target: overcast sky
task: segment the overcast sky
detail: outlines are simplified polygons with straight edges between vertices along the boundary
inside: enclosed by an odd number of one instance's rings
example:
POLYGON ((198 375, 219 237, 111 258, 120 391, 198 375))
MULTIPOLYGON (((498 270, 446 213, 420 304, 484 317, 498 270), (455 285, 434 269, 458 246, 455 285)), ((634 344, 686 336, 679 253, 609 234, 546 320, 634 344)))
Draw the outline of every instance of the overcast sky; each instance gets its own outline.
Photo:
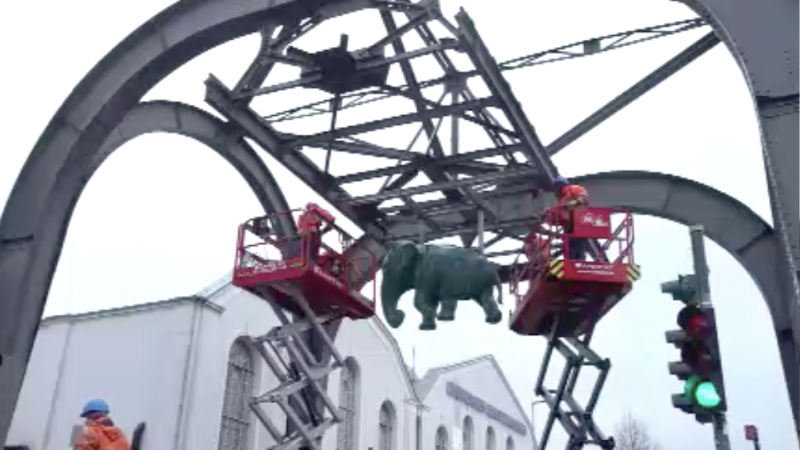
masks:
MULTIPOLYGON (((130 142, 108 160, 91 181, 76 207, 46 309, 47 315, 111 308, 195 293, 231 268, 237 223, 259 214, 259 204, 244 181, 220 157, 187 138, 152 134, 130 142)), ((564 175, 579 175, 617 169, 658 171, 694 179, 736 197, 771 223, 756 123, 743 77, 725 47, 719 46, 558 155, 555 160, 564 175)), ((0 200, 3 204, 26 157, 52 115, 84 74, 122 38, 169 3, 163 0, 128 2, 74 0, 57 2, 0 2, 0 80, 5 91, 0 108, 0 123, 5 124, 0 159, 0 200)), ((679 306, 659 291, 659 284, 691 269, 688 229, 659 219, 637 217, 637 258, 645 275, 631 295, 600 323, 593 348, 614 363, 595 417, 608 433, 627 409, 645 421, 667 450, 712 448, 711 430, 671 407, 669 395, 682 387, 667 371, 667 362, 678 358, 677 351, 664 343, 663 330, 672 329, 679 306)), ((721 332, 733 449, 745 450, 742 425, 751 423, 760 427, 763 450, 786 450, 797 445, 771 321, 759 291, 742 267, 714 243, 708 245, 713 293, 721 332)), ((569 1, 441 0, 448 18, 462 6, 467 9, 496 59, 503 60, 590 37, 694 17, 681 3, 662 0, 569 1)), ((512 72, 507 78, 546 144, 704 34, 707 28, 601 55, 512 72)), ((417 371, 487 353, 495 355, 524 405, 534 400, 532 389, 544 348, 544 339, 517 337, 502 325, 486 326, 476 305, 462 305, 456 323, 442 324, 436 333, 417 332, 419 318, 407 298, 401 306, 411 315, 395 334, 409 363, 415 347, 417 371)), ((203 80, 212 72, 231 87, 248 65, 259 44, 257 37, 247 37, 217 48, 182 67, 145 97, 180 101, 205 108, 203 80)), ((367 45, 380 35, 381 24, 375 11, 339 19, 314 31, 296 45, 311 52, 335 45, 342 30, 349 30, 352 49, 367 45)), ((273 159, 263 156, 295 208, 319 198, 273 159)), ((253 104, 263 113, 298 105, 315 94, 295 91, 290 95, 268 97, 253 104)), ((411 111, 410 102, 344 114, 344 124, 411 111)), ((333 155, 333 173, 377 167, 374 159, 333 155)), ((378 143, 404 147, 416 129, 406 126, 369 137, 378 143)), ((328 117, 280 129, 313 133, 327 126, 328 117)), ((465 148, 488 147, 475 130, 464 130, 465 148)), ((421 79, 439 75, 430 63, 417 64, 421 79)), ((579 401, 586 402, 592 371, 587 369, 579 401)), ((549 448, 563 448, 564 434, 558 429, 549 448)), ((293 76, 293 71, 279 69, 271 83, 293 76)), ((541 431, 546 408, 538 406, 536 423, 541 431)), ((561 369, 557 364, 548 380, 553 389, 561 369)), ((374 188, 365 186, 355 194, 370 194, 374 188)))

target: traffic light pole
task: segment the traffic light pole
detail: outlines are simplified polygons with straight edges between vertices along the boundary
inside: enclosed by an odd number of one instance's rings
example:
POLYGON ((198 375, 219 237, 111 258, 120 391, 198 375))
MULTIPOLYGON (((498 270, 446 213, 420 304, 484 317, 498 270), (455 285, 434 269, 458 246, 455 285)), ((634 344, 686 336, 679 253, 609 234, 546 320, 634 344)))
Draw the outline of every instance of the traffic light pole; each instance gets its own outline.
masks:
MULTIPOLYGON (((710 284, 709 279, 709 272, 704 243, 704 228, 701 226, 691 226, 690 231, 692 248, 694 271, 697 277, 697 282, 701 306, 711 306, 710 284)), ((730 441, 729 437, 726 412, 715 412, 712 414, 713 420, 713 427, 716 450, 731 450, 730 441)))

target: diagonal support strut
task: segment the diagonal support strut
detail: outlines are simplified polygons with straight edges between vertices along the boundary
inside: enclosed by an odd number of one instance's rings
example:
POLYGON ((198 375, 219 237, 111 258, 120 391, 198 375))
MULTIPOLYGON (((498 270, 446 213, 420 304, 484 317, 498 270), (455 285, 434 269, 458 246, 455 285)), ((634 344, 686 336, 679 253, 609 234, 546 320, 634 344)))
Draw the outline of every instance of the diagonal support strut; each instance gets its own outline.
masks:
POLYGON ((700 39, 628 89, 548 145, 546 149, 549 155, 554 155, 593 129, 640 97, 660 84, 717 45, 720 41, 713 31, 700 39))

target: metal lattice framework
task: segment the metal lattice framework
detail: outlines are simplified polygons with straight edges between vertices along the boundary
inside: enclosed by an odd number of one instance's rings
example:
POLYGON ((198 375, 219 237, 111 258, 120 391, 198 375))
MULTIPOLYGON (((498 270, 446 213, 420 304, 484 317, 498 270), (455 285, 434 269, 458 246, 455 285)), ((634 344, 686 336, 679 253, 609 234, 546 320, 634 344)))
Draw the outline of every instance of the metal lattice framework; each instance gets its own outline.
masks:
MULTIPOLYGON (((345 35, 338 46, 312 55, 291 44, 319 25, 319 17, 282 27, 267 25, 262 31, 262 50, 234 88, 229 89, 213 76, 208 79, 206 99, 209 104, 324 197, 372 237, 380 240, 415 239, 427 241, 458 235, 467 247, 486 231, 495 235, 482 245, 488 249, 504 239, 518 239, 518 227, 534 217, 511 215, 491 203, 497 195, 548 188, 557 170, 550 157, 720 42, 712 32, 548 145, 543 145, 501 72, 605 52, 704 26, 703 19, 693 19, 594 38, 498 63, 493 59, 466 12, 461 10, 454 24, 443 17, 435 2, 376 2, 387 34, 366 48, 349 51, 345 35), (328 94, 313 102, 266 113, 251 105, 256 98, 295 88, 313 88, 328 94), (392 113, 406 105, 411 112, 340 126, 337 120, 346 112, 372 107, 360 117, 374 117, 379 102, 390 104, 392 113), (384 167, 339 174, 330 169, 338 154, 369 156, 370 160, 347 159, 350 167, 374 166, 377 157, 384 167), (288 122, 300 122, 324 115, 326 127, 314 133, 296 134, 284 131, 288 122), (299 78, 270 84, 269 74, 281 63, 301 68, 299 78), (485 149, 463 146, 464 126, 471 126, 487 143, 485 149), (396 148, 370 142, 370 138, 391 129, 396 148), (412 68, 412 61, 440 73, 424 80, 412 68), (418 35, 418 48, 408 48, 403 37, 418 35), (391 67, 399 67, 399 83, 389 83, 391 67), (442 132, 445 119, 449 119, 449 136, 442 132), (434 33, 432 25, 440 25, 441 33, 434 33)), ((503 256, 513 251, 506 250, 489 256, 503 256)), ((313 128, 295 124, 294 128, 313 128)))
MULTIPOLYGON (((289 209, 274 179, 244 138, 254 141, 366 231, 355 247, 381 256, 385 240, 400 239, 432 240, 458 235, 464 245, 489 249, 504 239, 516 239, 522 226, 544 207, 530 192, 548 188, 557 170, 549 158, 721 41, 733 52, 749 83, 764 137, 764 158, 776 229, 752 219, 747 209, 712 189, 710 194, 686 181, 639 172, 627 177, 612 174, 594 179, 593 199, 688 223, 706 224, 730 210, 725 226, 710 227, 709 235, 739 257, 764 290, 773 318, 796 422, 800 408, 800 299, 797 197, 798 29, 797 4, 771 0, 684 0, 701 18, 596 38, 500 63, 494 60, 464 10, 451 22, 443 17, 436 1, 378 0, 233 0, 225 3, 182 0, 152 19, 115 48, 74 90, 43 134, 12 192, 0 223, 0 421, 0 443, 4 441, 71 212, 86 182, 106 157, 128 139, 156 130, 180 133, 202 141, 224 156, 246 179, 268 212, 289 209), (705 25, 714 30, 554 141, 543 145, 503 76, 503 71, 596 54, 705 25), (149 89, 184 62, 221 43, 254 32, 262 33, 262 49, 240 81, 230 89, 212 76, 207 82, 206 101, 227 119, 226 123, 187 105, 166 102, 138 103, 149 89), (338 46, 321 52, 304 52, 297 42, 325 20, 363 9, 377 10, 387 35, 364 48, 350 50, 344 35, 338 46), (258 97, 278 95, 293 87, 328 92, 326 96, 285 111, 262 111, 258 97), (366 171, 337 174, 334 169, 337 152, 384 158, 390 164, 366 171), (352 110, 364 110, 383 101, 391 115, 372 113, 370 122, 345 122, 352 110), (300 67, 301 76, 286 82, 267 83, 277 65, 300 67), (417 125, 405 138, 395 133, 387 143, 372 141, 378 131, 417 125), (488 142, 484 148, 470 148, 462 138, 472 126, 488 142), (423 80, 413 64, 427 58, 440 74, 423 80), (662 204, 654 197, 662 192, 683 194, 685 205, 662 204), (329 118, 325 127, 292 129, 292 122, 329 118), (371 190, 349 187, 375 180, 381 185, 371 190), (400 81, 392 80, 390 67, 399 67, 400 81), (762 23, 771 23, 772 33, 763 34, 762 23), (448 124, 451 134, 447 144, 442 131, 448 124), (389 102, 402 100, 408 111, 389 102), (422 43, 409 45, 411 35, 422 43)), ((299 346, 303 357, 290 356, 284 390, 302 383, 303 400, 285 401, 286 410, 305 410, 311 422, 323 420, 325 378, 316 372, 323 367, 326 373, 342 364, 331 344, 338 322, 322 328, 313 316, 271 330, 270 337, 307 328, 282 344, 299 346)), ((315 444, 310 427, 300 413, 282 438, 290 449, 315 444)), ((599 360, 578 346, 579 356, 569 354, 576 367, 599 360)), ((292 234, 295 225, 287 222, 279 228, 292 234)), ((560 414, 557 402, 551 405, 551 419, 560 414)))
MULTIPOLYGON (((423 242, 458 235, 466 247, 477 243, 482 251, 506 240, 525 238, 519 226, 534 221, 542 206, 530 198, 532 215, 509 216, 491 196, 510 191, 529 193, 549 188, 558 171, 550 157, 719 42, 713 31, 597 112, 548 145, 543 144, 501 72, 567 59, 595 54, 704 26, 703 19, 694 19, 595 38, 497 64, 467 13, 461 9, 454 24, 444 18, 435 2, 382 2, 377 7, 386 34, 364 48, 348 50, 349 36, 342 35, 338 46, 311 54, 301 49, 298 42, 319 24, 318 17, 280 27, 269 25, 263 28, 261 51, 232 90, 212 75, 207 82, 206 102, 278 160, 283 155, 294 154, 296 163, 287 166, 376 240, 416 239, 423 242), (323 93, 321 99, 267 114, 254 105, 254 99, 304 87, 323 93), (335 173, 332 164, 341 154, 347 154, 348 167, 374 167, 374 158, 381 158, 382 167, 346 173, 335 173), (472 126, 475 132, 485 136, 487 148, 464 147, 464 126, 472 126), (271 83, 271 77, 281 64, 300 67, 299 77, 271 83), (386 130, 402 146, 390 147, 376 142, 386 130), (354 111, 365 111, 343 127, 339 117, 354 111), (425 80, 412 63, 439 73, 425 80), (381 103, 392 105, 389 115, 375 119, 381 103), (413 33, 419 37, 417 48, 406 45, 413 33), (296 121, 303 134, 292 133, 287 128, 296 121), (399 68, 400 77, 390 78, 392 68, 399 68), (449 135, 443 132, 444 119, 449 119, 449 135), (363 195, 370 181, 374 193, 363 195), (352 155, 373 157, 361 162, 352 155), (483 241, 487 231, 494 233, 488 242, 483 241), (404 106, 411 111, 396 115, 404 106)), ((592 417, 609 365, 588 348, 588 341, 575 342, 581 354, 564 354, 570 370, 556 392, 542 386, 553 349, 569 349, 564 340, 551 337, 535 390, 551 408, 540 444, 545 447, 556 419, 570 435, 568 449, 577 448, 589 442, 613 449, 613 441, 601 432, 592 417), (582 364, 600 364, 602 377, 585 409, 571 396, 582 364), (585 354, 595 357, 587 363, 585 354)), ((303 441, 299 434, 284 441, 277 449, 291 448, 303 441)), ((520 253, 518 248, 485 254, 497 258, 520 253)), ((302 377, 285 383, 302 383, 302 377)), ((308 426, 324 423, 321 418, 308 426)))

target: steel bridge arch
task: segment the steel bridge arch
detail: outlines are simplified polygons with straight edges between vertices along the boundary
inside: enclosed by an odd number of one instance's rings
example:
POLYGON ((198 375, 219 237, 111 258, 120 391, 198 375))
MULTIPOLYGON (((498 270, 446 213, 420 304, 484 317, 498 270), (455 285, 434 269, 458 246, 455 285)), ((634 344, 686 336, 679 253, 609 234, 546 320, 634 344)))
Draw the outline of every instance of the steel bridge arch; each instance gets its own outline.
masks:
POLYGON ((706 236, 721 246, 745 268, 761 292, 771 315, 781 358, 795 421, 800 407, 800 362, 796 356, 800 353, 793 337, 791 319, 786 300, 791 298, 791 293, 785 291, 785 279, 782 273, 773 269, 783 261, 780 240, 772 227, 748 207, 736 199, 715 189, 688 179, 670 175, 641 171, 617 171, 590 175, 574 178, 589 190, 594 205, 623 207, 636 213, 667 219, 685 225, 704 225, 706 236))
MULTIPOLYGON (((207 0, 182 0, 164 10, 128 36, 92 69, 62 105, 37 142, 9 196, 0 224, 0 388, 3 395, 0 404, 0 441, 4 443, 35 334, 51 283, 73 207, 85 182, 86 171, 96 163, 106 139, 153 86, 174 70, 200 54, 220 44, 257 31, 265 21, 284 23, 315 12, 332 17, 368 7, 369 3, 362 0, 341 0, 324 3, 314 0, 232 0, 224 3, 207 0)), ((790 171, 797 167, 797 42, 795 38, 798 23, 796 2, 748 0, 732 4, 723 0, 686 0, 688 5, 707 17, 733 53, 745 73, 759 111, 774 212, 782 248, 786 255, 783 263, 792 267, 794 291, 791 308, 795 343, 800 337, 800 317, 798 313, 797 250, 798 225, 796 173, 793 182, 790 171), (762 23, 771 23, 771 33, 760 33, 762 23)), ((798 392, 792 392, 794 406, 798 392)))
MULTIPOLYGON (((194 106, 178 102, 164 101, 152 101, 138 104, 125 116, 123 120, 108 137, 87 168, 83 183, 86 183, 108 156, 129 141, 147 134, 160 132, 175 134, 191 138, 203 144, 220 155, 239 172, 248 184, 265 211, 284 211, 291 209, 280 188, 269 170, 253 148, 245 141, 239 132, 211 114, 194 106)), ((295 229, 295 223, 289 219, 277 224, 292 234, 295 229)))
MULTIPOLYGON (((612 206, 625 208, 635 213, 662 218, 685 225, 703 225, 707 236, 726 250, 746 269, 760 290, 770 312, 781 358, 793 413, 796 421, 800 410, 800 361, 798 348, 793 331, 790 311, 792 294, 787 289, 786 273, 774 269, 784 261, 781 241, 773 228, 751 209, 736 199, 713 188, 685 178, 659 173, 643 171, 615 171, 574 177, 575 181, 586 187, 591 194, 592 203, 598 206, 612 206)), ((547 196, 541 203, 526 201, 530 195, 523 189, 514 194, 500 196, 493 199, 499 211, 513 211, 523 217, 531 217, 543 208, 552 204, 553 200, 547 196)), ((403 234, 409 230, 408 225, 400 224, 389 234, 403 234)), ((361 238, 362 245, 372 244, 368 238, 361 238)), ((373 244, 371 251, 377 252, 373 244)))
MULTIPOLYGON (((28 259, 28 265, 22 268, 32 271, 29 275, 41 277, 45 271, 49 283, 52 277, 71 215, 84 188, 101 164, 115 151, 127 142, 142 135, 159 132, 177 134, 194 139, 216 152, 235 168, 246 181, 266 212, 286 211, 290 208, 274 178, 262 160, 240 134, 226 123, 205 111, 187 104, 164 101, 154 101, 135 105, 110 134, 99 149, 78 164, 65 165, 53 179, 51 201, 47 204, 42 218, 54 227, 60 227, 57 245, 49 251, 55 253, 54 260, 28 259)), ((19 389, 22 379, 44 305, 44 301, 29 308, 34 314, 21 314, 13 309, 10 315, 2 314, 4 319, 19 319, 18 326, 10 325, 1 329, 17 333, 18 345, 24 343, 28 349, 19 347, 17 352, 0 353, 0 392, 4 392, 0 404, 0 442, 5 442, 5 434, 14 410, 14 402, 6 403, 12 396, 6 395, 19 389)), ((4 238, 0 243, 0 272, 5 274, 9 264, 22 261, 19 246, 32 241, 33 236, 14 241, 4 238)), ((295 224, 290 219, 275 224, 292 234, 296 233, 295 224)), ((7 289, 15 287, 2 284, 3 299, 16 292, 7 289)), ((3 303, 0 308, 8 308, 3 303)), ((36 249, 40 252, 47 249, 36 249)))

